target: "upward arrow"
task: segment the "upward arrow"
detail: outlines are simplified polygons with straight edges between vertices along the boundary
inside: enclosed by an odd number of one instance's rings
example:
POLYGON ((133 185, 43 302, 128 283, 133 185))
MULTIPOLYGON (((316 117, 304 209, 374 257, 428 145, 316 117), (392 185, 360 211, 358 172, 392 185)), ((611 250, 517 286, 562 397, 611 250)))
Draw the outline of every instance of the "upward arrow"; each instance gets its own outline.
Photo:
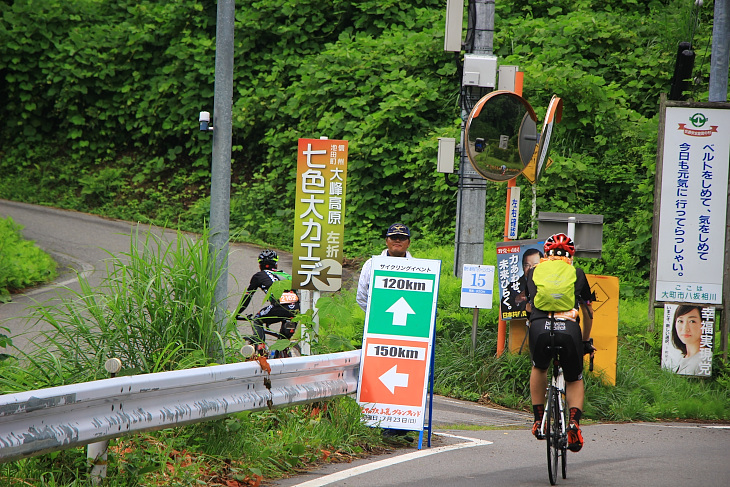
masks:
POLYGON ((386 312, 393 313, 393 325, 402 326, 406 326, 407 320, 409 314, 416 314, 408 304, 406 300, 402 296, 399 300, 394 303, 391 307, 386 310, 386 312))

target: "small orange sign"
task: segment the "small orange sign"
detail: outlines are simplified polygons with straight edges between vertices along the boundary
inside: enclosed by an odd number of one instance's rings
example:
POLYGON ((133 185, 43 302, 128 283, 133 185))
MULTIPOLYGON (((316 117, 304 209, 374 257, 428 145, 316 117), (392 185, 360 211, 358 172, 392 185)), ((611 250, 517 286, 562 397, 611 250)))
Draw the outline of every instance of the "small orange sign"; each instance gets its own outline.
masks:
POLYGON ((428 342, 368 337, 363 347, 363 354, 361 362, 361 367, 363 371, 362 380, 359 391, 359 401, 369 403, 382 403, 421 407, 424 401, 428 352, 428 342))

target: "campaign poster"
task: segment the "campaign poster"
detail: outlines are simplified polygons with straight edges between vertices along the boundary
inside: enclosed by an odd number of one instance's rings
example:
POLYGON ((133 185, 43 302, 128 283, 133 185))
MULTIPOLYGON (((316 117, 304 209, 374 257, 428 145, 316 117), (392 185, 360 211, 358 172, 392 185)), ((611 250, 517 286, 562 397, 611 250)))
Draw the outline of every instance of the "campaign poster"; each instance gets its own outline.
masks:
POLYGON ((691 376, 710 377, 712 365, 714 330, 715 332, 715 308, 710 306, 703 306, 692 303, 684 303, 680 304, 664 304, 664 320, 661 364, 663 368, 670 370, 678 374, 691 376))
POLYGON ((520 240, 522 241, 499 242, 496 247, 497 255, 497 271, 499 287, 500 307, 501 320, 522 319, 527 319, 526 300, 526 274, 528 270, 538 264, 543 255, 543 249, 544 241, 532 240, 520 240))

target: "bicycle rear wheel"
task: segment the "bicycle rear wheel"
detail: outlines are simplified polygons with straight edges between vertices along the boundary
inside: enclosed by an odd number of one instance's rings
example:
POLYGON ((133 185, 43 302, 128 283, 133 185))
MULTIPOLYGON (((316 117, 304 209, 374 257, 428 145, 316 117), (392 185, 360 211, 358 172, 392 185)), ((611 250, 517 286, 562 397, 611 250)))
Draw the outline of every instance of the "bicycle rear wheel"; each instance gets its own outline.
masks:
POLYGON ((551 385, 548 392, 548 401, 547 406, 545 432, 546 436, 547 456, 549 480, 551 485, 556 485, 558 473, 558 458, 561 450, 560 445, 561 430, 560 432, 559 409, 557 399, 558 391, 551 385))

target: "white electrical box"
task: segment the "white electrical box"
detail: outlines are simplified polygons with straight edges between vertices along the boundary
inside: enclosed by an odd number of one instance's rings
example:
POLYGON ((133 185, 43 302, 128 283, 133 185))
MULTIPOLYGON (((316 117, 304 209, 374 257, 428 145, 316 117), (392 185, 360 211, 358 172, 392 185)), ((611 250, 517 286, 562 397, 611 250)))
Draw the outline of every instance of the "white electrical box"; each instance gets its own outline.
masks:
POLYGON ((493 88, 496 86, 497 70, 497 57, 493 55, 473 54, 465 54, 463 66, 463 77, 462 86, 476 86, 488 88, 493 88))
POLYGON ((454 163, 456 150, 455 149, 455 138, 446 138, 438 137, 438 154, 437 171, 440 173, 454 173, 454 163))
POLYGON ((518 66, 508 65, 499 65, 499 70, 498 89, 501 90, 511 91, 514 92, 515 90, 516 73, 518 72, 518 66))
POLYGON ((445 24, 444 51, 459 52, 462 50, 462 34, 463 28, 464 0, 447 0, 447 6, 445 24))

